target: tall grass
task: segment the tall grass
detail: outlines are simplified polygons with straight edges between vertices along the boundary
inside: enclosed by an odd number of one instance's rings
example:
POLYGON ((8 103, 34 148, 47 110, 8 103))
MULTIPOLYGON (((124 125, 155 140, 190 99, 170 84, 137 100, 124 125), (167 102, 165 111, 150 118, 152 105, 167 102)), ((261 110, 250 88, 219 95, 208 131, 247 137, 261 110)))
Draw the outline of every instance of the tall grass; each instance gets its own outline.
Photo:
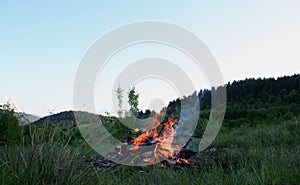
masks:
POLYGON ((83 146, 73 146, 69 144, 67 136, 59 142, 54 140, 56 131, 55 128, 51 130, 41 130, 31 133, 30 144, 18 147, 2 148, 0 152, 0 175, 2 184, 157 184, 161 185, 166 184, 178 184, 182 185, 187 184, 299 184, 300 178, 299 172, 300 166, 300 127, 299 120, 295 120, 272 125, 264 124, 263 123, 255 127, 244 127, 231 130, 223 128, 213 144, 216 150, 208 155, 199 155, 198 158, 193 160, 191 166, 182 167, 172 166, 163 169, 155 165, 154 166, 138 167, 122 166, 112 171, 105 171, 97 172, 81 161, 81 157, 87 153, 81 150, 83 146))
POLYGON ((75 183, 75 184, 88 182, 92 180, 96 180, 94 175, 87 172, 91 171, 86 164, 80 162, 80 158, 83 156, 82 151, 69 145, 70 139, 64 138, 59 141, 55 138, 57 135, 57 127, 51 127, 45 126, 45 127, 33 129, 29 127, 29 137, 24 137, 22 146, 0 148, 0 175, 2 184, 66 184, 75 183))

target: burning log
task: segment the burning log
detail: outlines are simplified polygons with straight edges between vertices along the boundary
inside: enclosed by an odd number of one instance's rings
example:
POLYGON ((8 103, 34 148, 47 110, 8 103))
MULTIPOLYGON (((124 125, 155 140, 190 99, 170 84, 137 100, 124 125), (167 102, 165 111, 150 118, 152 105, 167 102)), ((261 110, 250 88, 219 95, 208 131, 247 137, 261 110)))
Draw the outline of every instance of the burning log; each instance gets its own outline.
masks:
MULTIPOLYGON (((141 130, 144 131, 138 136, 134 138, 132 132, 129 132, 125 142, 123 144, 116 148, 117 152, 116 158, 113 153, 109 158, 118 161, 121 163, 126 164, 138 165, 142 166, 150 163, 154 164, 163 161, 172 164, 189 164, 188 158, 194 153, 184 148, 190 143, 193 130, 199 117, 198 113, 194 111, 190 112, 192 106, 184 105, 179 118, 175 116, 171 116, 160 121, 158 117, 163 115, 160 113, 146 120, 142 120, 138 125, 136 120, 132 119, 133 123, 131 125, 129 120, 127 120, 131 126, 132 130, 136 133, 141 130)), ((198 100, 197 96, 195 100, 198 100)), ((196 101, 190 101, 193 103, 196 101)))
MULTIPOLYGON (((151 163, 156 163, 162 160, 166 160, 170 163, 175 164, 190 164, 185 158, 182 158, 183 149, 190 141, 190 140, 182 147, 178 144, 173 143, 176 133, 176 125, 178 122, 178 117, 173 116, 167 118, 167 120, 160 124, 154 124, 157 126, 148 131, 146 131, 136 138, 126 142, 126 147, 122 147, 122 154, 126 148, 134 155, 141 155, 144 161, 151 163), (153 145, 154 147, 153 151, 148 151, 143 153, 139 153, 139 149, 143 148, 145 146, 150 146, 153 145), (156 128, 161 125, 163 126, 158 133, 156 128)), ((154 119, 155 123, 158 121, 154 119)), ((127 137, 128 138, 131 136, 127 137)))

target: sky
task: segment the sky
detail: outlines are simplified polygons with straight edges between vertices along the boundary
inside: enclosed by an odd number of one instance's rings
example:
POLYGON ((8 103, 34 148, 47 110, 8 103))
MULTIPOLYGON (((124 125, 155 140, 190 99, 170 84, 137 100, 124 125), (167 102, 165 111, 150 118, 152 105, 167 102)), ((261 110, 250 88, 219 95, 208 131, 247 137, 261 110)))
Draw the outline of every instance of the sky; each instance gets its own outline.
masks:
MULTIPOLYGON (((256 0, 248 1, 242 0, 214 1, 185 1, 173 0, 157 1, 134 0, 128 1, 114 0, 105 2, 97 1, 37 1, 8 1, 2 0, 0 4, 0 69, 1 75, 0 102, 10 100, 17 106, 18 110, 41 116, 54 112, 73 109, 73 89, 75 76, 82 58, 90 46, 103 35, 118 27, 135 22, 150 20, 168 22, 185 28, 193 33, 205 43, 215 57, 223 76, 224 82, 248 78, 269 77, 277 77, 285 75, 300 74, 300 57, 299 53, 300 43, 300 0, 256 0)), ((149 44, 137 48, 133 47, 128 49, 126 54, 128 61, 133 54, 137 58, 155 55, 155 51, 160 51, 157 55, 177 59, 177 64, 188 73, 195 83, 195 88, 200 89, 209 86, 201 74, 197 77, 197 73, 192 66, 188 67, 187 60, 179 52, 163 46, 156 46, 149 44), (135 52, 141 50, 145 52, 135 52)), ((162 105, 179 96, 166 82, 156 79, 147 79, 136 85, 141 97, 140 104, 142 108, 149 108, 149 104, 162 105), (153 83, 158 86, 153 90, 153 83)), ((115 57, 105 71, 107 80, 99 78, 95 87, 95 105, 97 112, 115 112, 112 103, 112 96, 114 80, 108 76, 117 76, 126 65, 119 65, 115 57), (101 93, 101 88, 108 89, 106 93, 101 93)))

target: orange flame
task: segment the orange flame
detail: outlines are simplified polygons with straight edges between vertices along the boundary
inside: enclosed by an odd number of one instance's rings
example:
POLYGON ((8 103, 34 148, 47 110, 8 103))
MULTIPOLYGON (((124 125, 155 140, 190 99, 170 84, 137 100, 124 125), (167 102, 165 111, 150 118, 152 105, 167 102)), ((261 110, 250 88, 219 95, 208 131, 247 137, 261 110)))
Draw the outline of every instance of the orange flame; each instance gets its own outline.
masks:
MULTIPOLYGON (((178 122, 178 118, 174 116, 170 117, 168 117, 167 121, 163 123, 165 125, 164 126, 160 132, 160 134, 158 134, 156 128, 160 125, 161 125, 157 118, 157 117, 162 115, 161 113, 155 115, 157 116, 153 119, 155 127, 148 131, 143 132, 141 135, 134 139, 133 144, 134 142, 134 147, 130 148, 131 151, 137 150, 141 147, 142 143, 147 141, 148 140, 156 141, 156 146, 153 152, 154 152, 154 159, 152 158, 145 158, 144 161, 147 162, 152 162, 152 163, 156 161, 155 159, 162 158, 166 159, 171 158, 173 158, 179 154, 181 148, 177 145, 173 146, 173 141, 176 134, 176 130, 173 127, 174 124, 178 122)), ((190 164, 186 159, 182 158, 177 158, 175 162, 175 163, 180 164, 184 163, 189 164, 190 164)), ((160 165, 164 165, 161 162, 160 165)))

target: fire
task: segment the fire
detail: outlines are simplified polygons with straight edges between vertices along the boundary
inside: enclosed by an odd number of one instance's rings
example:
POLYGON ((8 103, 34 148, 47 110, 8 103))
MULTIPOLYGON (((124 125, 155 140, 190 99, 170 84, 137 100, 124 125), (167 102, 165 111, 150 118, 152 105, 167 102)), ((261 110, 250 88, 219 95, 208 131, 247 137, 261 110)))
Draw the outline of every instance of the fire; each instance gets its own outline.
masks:
POLYGON ((187 160, 183 158, 178 158, 176 161, 177 165, 178 164, 186 163, 184 164, 189 164, 191 163, 187 160))
MULTIPOLYGON (((129 150, 133 151, 137 150, 148 142, 148 143, 151 142, 156 144, 155 148, 153 152, 154 154, 154 158, 145 158, 144 161, 147 162, 155 163, 159 159, 163 158, 164 159, 171 159, 175 161, 174 163, 180 164, 184 163, 186 164, 190 164, 186 159, 177 157, 178 156, 181 149, 181 147, 177 145, 174 146, 173 141, 176 134, 176 130, 174 128, 174 124, 178 123, 178 118, 174 116, 170 117, 168 117, 167 121, 163 122, 163 126, 158 134, 157 129, 157 127, 161 125, 158 119, 153 119, 154 124, 151 125, 156 125, 150 131, 146 131, 144 132, 139 136, 133 140, 133 142, 134 146, 129 150)), ((157 114, 156 116, 161 116, 161 114, 157 114)), ((162 163, 159 164, 163 165, 162 163)))
POLYGON ((138 147, 140 146, 142 142, 146 141, 147 137, 148 139, 149 134, 148 130, 147 132, 143 133, 137 138, 134 140, 134 144, 137 148, 138 147))
POLYGON ((165 168, 167 166, 165 164, 161 163, 159 163, 159 165, 161 168, 165 168))

